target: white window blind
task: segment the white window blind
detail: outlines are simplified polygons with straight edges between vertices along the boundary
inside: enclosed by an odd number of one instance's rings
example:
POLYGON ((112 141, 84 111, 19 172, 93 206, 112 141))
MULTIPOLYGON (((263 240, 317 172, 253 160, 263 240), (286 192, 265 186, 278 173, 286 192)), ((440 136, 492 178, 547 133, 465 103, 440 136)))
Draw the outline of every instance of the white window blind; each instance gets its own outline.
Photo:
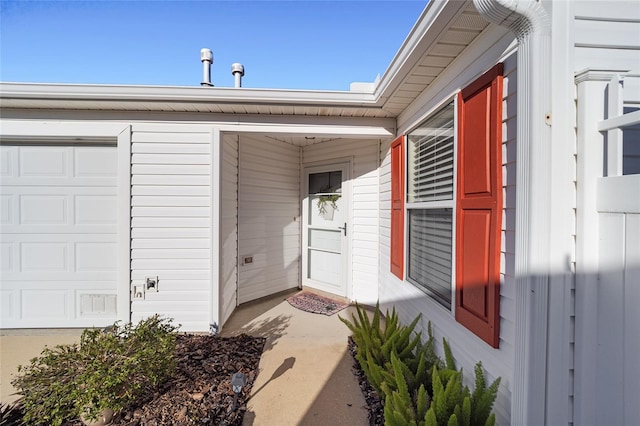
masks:
POLYGON ((407 157, 407 187, 408 235, 409 239, 407 276, 409 281, 447 308, 451 309, 452 293, 453 214, 454 201, 455 145, 455 108, 452 102, 431 116, 419 127, 408 134, 407 157))
POLYGON ((452 232, 452 209, 411 209, 409 213, 409 253, 408 276, 420 288, 431 294, 443 305, 450 307, 451 302, 452 232))
POLYGON ((408 164, 407 201, 411 203, 446 200, 453 200, 454 146, 454 114, 453 103, 441 110, 428 119, 424 124, 409 134, 408 139, 408 164))

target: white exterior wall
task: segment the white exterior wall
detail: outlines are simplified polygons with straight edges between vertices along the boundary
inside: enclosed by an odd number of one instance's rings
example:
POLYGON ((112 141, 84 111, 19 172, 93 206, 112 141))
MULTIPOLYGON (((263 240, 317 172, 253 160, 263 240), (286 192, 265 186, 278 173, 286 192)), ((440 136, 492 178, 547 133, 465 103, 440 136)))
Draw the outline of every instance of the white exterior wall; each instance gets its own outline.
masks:
POLYGON ((515 231, 516 137, 517 55, 514 51, 513 36, 506 34, 501 30, 496 30, 494 34, 485 34, 476 42, 479 48, 466 50, 481 57, 467 55, 458 59, 440 77, 440 83, 423 93, 399 120, 399 134, 405 134, 456 93, 499 61, 504 61, 503 116, 503 152, 503 210, 501 248, 500 337, 499 349, 492 348, 456 321, 453 313, 443 307, 407 281, 403 282, 390 273, 390 158, 389 143, 385 143, 381 148, 380 190, 380 299, 383 310, 388 309, 395 305, 403 322, 408 323, 419 314, 423 314, 419 325, 426 335, 427 323, 431 322, 436 338, 440 343, 444 336, 451 346, 458 368, 464 368, 466 384, 473 385, 473 368, 478 361, 482 361, 488 382, 502 377, 498 396, 494 406, 498 424, 510 424, 511 392, 513 379, 515 331, 515 231))
POLYGON ((220 269, 220 303, 220 322, 222 327, 237 305, 238 273, 238 135, 222 135, 222 159, 220 209, 220 251, 219 255, 220 269))
POLYGON ((620 70, 628 70, 636 73, 640 72, 640 37, 638 28, 640 17, 640 8, 636 1, 577 1, 572 3, 575 17, 574 24, 574 41, 575 71, 578 72, 588 68, 595 69, 620 70))
POLYGON ((352 160, 351 193, 351 217, 349 228, 350 277, 351 285, 349 296, 352 300, 367 304, 376 304, 378 297, 378 229, 379 219, 378 156, 380 144, 380 140, 349 140, 341 139, 333 141, 316 144, 304 147, 302 151, 303 166, 309 164, 338 162, 347 158, 352 160))
POLYGON ((239 138, 239 183, 238 222, 239 268, 238 303, 243 303, 281 291, 298 287, 300 282, 300 148, 268 137, 242 134, 239 138), (247 256, 252 257, 252 264, 243 264, 243 259, 247 256))
POLYGON ((176 125, 148 124, 133 124, 132 129, 131 164, 131 286, 144 284, 145 277, 158 276, 158 293, 147 292, 144 300, 132 299, 131 316, 133 321, 158 313, 174 318, 175 324, 182 324, 182 331, 205 331, 209 330, 211 290, 211 219, 212 133, 205 128, 176 125))

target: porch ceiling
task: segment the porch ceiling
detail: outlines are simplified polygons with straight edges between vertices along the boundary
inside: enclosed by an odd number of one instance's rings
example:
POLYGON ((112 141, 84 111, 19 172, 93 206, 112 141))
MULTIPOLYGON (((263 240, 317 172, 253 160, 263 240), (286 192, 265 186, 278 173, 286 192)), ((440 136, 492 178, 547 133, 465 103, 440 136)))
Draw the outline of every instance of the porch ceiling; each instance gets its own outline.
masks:
POLYGON ((429 3, 399 50, 373 93, 329 91, 257 89, 246 88, 141 86, 51 84, 15 83, 0 83, 0 109, 36 109, 165 112, 248 115, 373 118, 395 118, 417 98, 440 74, 489 24, 478 14, 472 2, 450 1, 429 3))

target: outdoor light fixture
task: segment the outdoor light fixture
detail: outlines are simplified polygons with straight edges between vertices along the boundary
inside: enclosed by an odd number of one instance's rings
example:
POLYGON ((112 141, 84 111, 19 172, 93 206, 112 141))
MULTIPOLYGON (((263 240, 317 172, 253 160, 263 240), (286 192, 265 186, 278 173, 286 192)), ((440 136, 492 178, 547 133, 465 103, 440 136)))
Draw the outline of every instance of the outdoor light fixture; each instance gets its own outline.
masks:
POLYGON ((239 371, 232 376, 231 381, 232 388, 234 393, 233 410, 234 411, 236 410, 237 402, 238 395, 242 392, 242 390, 246 383, 246 378, 244 374, 239 371))

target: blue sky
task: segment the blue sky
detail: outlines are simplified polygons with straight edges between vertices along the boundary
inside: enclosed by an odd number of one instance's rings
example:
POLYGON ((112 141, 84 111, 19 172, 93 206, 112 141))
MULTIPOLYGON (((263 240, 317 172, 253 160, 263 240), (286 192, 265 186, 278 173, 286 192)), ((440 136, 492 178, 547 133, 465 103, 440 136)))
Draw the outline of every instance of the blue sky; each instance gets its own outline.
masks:
POLYGON ((185 86, 198 85, 202 79, 200 48, 207 47, 213 50, 212 83, 222 87, 233 87, 231 63, 240 62, 246 67, 243 87, 333 90, 348 90, 350 81, 369 82, 382 75, 426 5, 426 0, 396 1, 56 1, 26 1, 0 0, 0 81, 27 82, 169 85, 185 86))

